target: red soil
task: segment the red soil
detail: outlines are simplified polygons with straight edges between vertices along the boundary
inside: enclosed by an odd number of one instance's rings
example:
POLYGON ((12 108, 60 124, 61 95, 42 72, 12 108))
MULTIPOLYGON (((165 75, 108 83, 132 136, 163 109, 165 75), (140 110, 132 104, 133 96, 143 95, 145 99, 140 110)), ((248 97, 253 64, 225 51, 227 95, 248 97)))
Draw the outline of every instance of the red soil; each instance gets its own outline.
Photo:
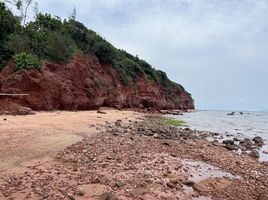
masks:
POLYGON ((137 108, 142 107, 156 109, 194 109, 194 102, 190 95, 179 85, 171 83, 169 92, 165 92, 162 86, 149 80, 144 76, 137 77, 136 84, 127 86, 123 85, 117 72, 112 65, 105 64, 101 64, 97 58, 87 58, 81 55, 77 55, 67 64, 60 65, 48 63, 43 65, 40 71, 34 70, 23 70, 15 71, 14 63, 10 62, 0 73, 0 93, 27 93, 29 96, 14 97, 0 96, 0 110, 7 110, 11 111, 21 106, 31 107, 34 110, 51 110, 55 109, 64 110, 82 110, 95 109, 104 106, 120 108, 137 108))

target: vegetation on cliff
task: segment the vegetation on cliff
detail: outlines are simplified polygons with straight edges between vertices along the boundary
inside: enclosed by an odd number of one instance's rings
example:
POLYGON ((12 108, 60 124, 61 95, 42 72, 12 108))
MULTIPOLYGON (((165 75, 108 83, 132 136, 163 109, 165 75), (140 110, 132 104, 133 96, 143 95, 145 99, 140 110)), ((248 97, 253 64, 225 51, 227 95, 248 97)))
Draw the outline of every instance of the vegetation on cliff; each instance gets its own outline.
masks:
POLYGON ((165 73, 154 69, 150 64, 122 50, 116 48, 95 32, 90 30, 81 23, 76 20, 76 14, 75 9, 68 20, 62 20, 58 17, 53 17, 49 14, 45 14, 37 12, 34 20, 24 25, 22 17, 14 16, 12 12, 8 9, 5 3, 0 2, 0 70, 4 67, 7 62, 12 59, 16 59, 17 69, 27 68, 26 69, 38 68, 38 69, 43 62, 64 63, 68 62, 73 55, 79 53, 96 56, 102 63, 112 64, 120 75, 122 83, 126 85, 135 83, 135 78, 139 75, 145 75, 151 80, 159 83, 167 88, 169 81, 165 73))

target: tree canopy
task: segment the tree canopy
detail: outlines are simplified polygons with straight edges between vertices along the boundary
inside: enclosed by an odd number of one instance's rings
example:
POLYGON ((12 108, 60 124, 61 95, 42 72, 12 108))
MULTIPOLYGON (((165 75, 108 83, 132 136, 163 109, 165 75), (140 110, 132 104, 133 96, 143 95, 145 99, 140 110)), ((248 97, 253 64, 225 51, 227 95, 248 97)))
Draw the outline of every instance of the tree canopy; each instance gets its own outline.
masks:
POLYGON ((116 48, 95 32, 89 29, 80 22, 76 21, 76 12, 75 8, 67 20, 63 20, 58 17, 54 17, 49 14, 37 13, 35 20, 27 23, 26 24, 21 22, 21 18, 13 15, 11 11, 6 7, 5 3, 0 3, 0 70, 11 58, 21 65, 16 69, 27 68, 25 69, 39 68, 42 62, 67 63, 72 57, 72 56, 78 53, 95 56, 103 63, 111 63, 119 73, 124 84, 131 84, 135 82, 135 78, 139 75, 147 76, 150 80, 164 83, 168 80, 164 72, 157 71, 148 63, 122 50, 116 48))

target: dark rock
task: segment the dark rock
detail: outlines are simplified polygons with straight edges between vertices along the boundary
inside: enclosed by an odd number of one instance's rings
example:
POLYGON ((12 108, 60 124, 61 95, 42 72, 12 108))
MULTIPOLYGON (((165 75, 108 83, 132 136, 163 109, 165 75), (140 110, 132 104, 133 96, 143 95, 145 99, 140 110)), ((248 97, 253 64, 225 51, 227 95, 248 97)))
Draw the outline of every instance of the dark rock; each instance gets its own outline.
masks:
POLYGON ((171 188, 175 188, 177 186, 171 182, 167 182, 166 185, 171 188))
POLYGON ((115 123, 115 126, 117 126, 121 127, 123 125, 121 123, 123 122, 121 120, 117 120, 115 123))
POLYGON ((233 145, 234 145, 234 141, 229 139, 226 140, 225 141, 224 139, 223 144, 225 144, 228 145, 226 144, 233 145))
POLYGON ((185 186, 192 187, 195 183, 195 182, 191 180, 184 180, 186 181, 182 181, 182 184, 187 185, 185 186))
POLYGON ((259 150, 253 149, 249 154, 249 156, 256 158, 259 158, 260 156, 259 152, 257 151, 259 150))
POLYGON ((225 148, 229 150, 238 150, 238 146, 233 144, 226 144, 225 148))
POLYGON ((243 147, 244 147, 245 150, 249 150, 253 148, 253 143, 249 138, 245 138, 245 139, 239 142, 239 144, 243 147))
POLYGON ((237 138, 233 138, 233 141, 237 142, 241 140, 237 138))
POLYGON ((72 195, 69 194, 67 195, 69 200, 75 200, 75 197, 72 195))
POLYGON ((262 137, 258 136, 256 137, 254 137, 253 140, 257 146, 263 146, 264 145, 264 141, 262 137))
POLYGON ((230 116, 235 114, 235 112, 231 112, 231 113, 226 114, 230 116))
POLYGON ((108 114, 106 112, 99 110, 98 109, 97 113, 102 114, 108 114))

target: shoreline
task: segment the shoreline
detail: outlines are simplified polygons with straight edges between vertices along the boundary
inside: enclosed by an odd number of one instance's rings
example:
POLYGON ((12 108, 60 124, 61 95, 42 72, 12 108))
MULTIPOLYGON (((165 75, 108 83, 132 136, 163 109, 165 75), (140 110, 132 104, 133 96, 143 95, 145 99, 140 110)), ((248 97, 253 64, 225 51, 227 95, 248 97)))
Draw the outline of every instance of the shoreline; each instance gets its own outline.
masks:
MULTIPOLYGON (((207 132, 195 131, 188 128, 177 128, 159 123, 156 119, 157 115, 143 114, 133 114, 132 119, 123 114, 128 111, 117 111, 122 114, 116 120, 100 124, 92 128, 96 129, 95 134, 89 134, 79 141, 59 151, 50 159, 28 163, 25 172, 1 176, 0 199, 48 199, 159 199, 258 199, 265 200, 268 196, 268 162, 261 163, 247 155, 238 155, 228 150, 220 143, 210 142, 205 139, 207 132)), ((112 117, 108 114, 97 115, 106 118, 112 117)))

